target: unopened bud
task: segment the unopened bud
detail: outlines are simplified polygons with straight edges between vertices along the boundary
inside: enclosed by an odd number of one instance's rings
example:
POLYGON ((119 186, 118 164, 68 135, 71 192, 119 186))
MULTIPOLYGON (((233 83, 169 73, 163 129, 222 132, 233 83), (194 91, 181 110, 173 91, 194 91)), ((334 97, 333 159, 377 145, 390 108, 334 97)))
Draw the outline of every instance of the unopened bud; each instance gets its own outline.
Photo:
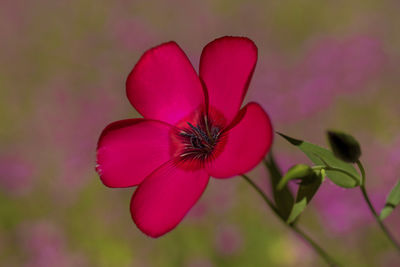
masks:
POLYGON ((344 161, 353 163, 357 161, 361 155, 361 149, 359 144, 357 140, 352 136, 348 134, 342 132, 329 130, 327 133, 328 138, 332 151, 336 157, 344 161))

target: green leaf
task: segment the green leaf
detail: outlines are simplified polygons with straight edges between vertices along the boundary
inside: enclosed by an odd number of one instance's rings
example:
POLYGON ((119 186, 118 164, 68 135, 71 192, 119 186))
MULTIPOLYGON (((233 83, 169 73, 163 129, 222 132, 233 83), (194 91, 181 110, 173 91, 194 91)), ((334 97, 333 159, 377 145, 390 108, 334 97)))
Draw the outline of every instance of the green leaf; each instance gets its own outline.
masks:
POLYGON ((318 175, 314 173, 312 176, 313 180, 306 184, 301 184, 299 187, 297 194, 296 201, 287 220, 287 224, 292 224, 298 217, 303 211, 310 202, 313 197, 321 185, 322 179, 321 175, 318 175))
POLYGON ((339 159, 330 151, 317 145, 293 138, 280 133, 277 133, 280 135, 292 144, 298 147, 314 164, 319 165, 328 165, 337 170, 326 170, 326 176, 334 183, 339 186, 346 188, 352 188, 358 186, 361 182, 361 178, 354 166, 339 159))
POLYGON ((281 171, 277 165, 273 157, 272 153, 270 153, 268 159, 264 161, 265 164, 269 172, 273 194, 275 204, 278 210, 281 217, 286 221, 289 216, 290 212, 291 212, 294 201, 294 197, 292 193, 287 186, 288 185, 283 186, 282 190, 277 190, 277 186, 282 177, 281 171))
POLYGON ((392 213, 392 212, 396 206, 400 204, 400 179, 395 186, 393 188, 387 198, 386 203, 380 214, 380 219, 383 220, 392 213))
POLYGON ((301 182, 307 182, 307 178, 308 178, 315 172, 307 165, 301 164, 297 164, 289 169, 288 171, 283 177, 278 184, 277 187, 278 190, 282 190, 284 187, 290 180, 297 179, 304 180, 301 182))

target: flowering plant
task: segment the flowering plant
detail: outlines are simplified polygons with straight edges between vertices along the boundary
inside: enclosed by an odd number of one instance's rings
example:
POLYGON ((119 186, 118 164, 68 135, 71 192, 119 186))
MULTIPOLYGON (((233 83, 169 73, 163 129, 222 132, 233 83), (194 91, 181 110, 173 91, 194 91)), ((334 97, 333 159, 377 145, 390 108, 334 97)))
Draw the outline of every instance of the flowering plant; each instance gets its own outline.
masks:
POLYGON ((264 159, 271 147, 273 136, 272 126, 268 115, 259 104, 252 102, 241 107, 257 61, 257 47, 250 39, 242 37, 222 37, 206 45, 201 55, 198 75, 185 54, 175 42, 164 43, 145 52, 129 75, 126 84, 127 98, 143 118, 122 120, 110 124, 102 132, 98 142, 96 169, 103 183, 109 187, 125 187, 138 186, 132 197, 130 208, 133 221, 142 232, 152 237, 160 237, 175 228, 201 196, 207 186, 210 176, 217 178, 228 178, 240 175, 258 192, 273 211, 287 226, 301 236, 332 266, 340 265, 297 226, 297 219, 309 203, 326 177, 340 187, 349 188, 359 187, 375 218, 392 243, 400 250, 400 246, 382 222, 400 202, 400 182, 395 186, 388 198, 386 205, 379 216, 370 202, 365 186, 365 171, 360 161, 361 149, 356 139, 348 134, 335 131, 328 131, 329 142, 333 152, 313 144, 281 134, 285 139, 305 153, 315 165, 311 166, 300 164, 293 166, 286 174, 282 174, 271 153, 264 159), (246 174, 263 160, 270 174, 274 197, 273 202, 246 174), (292 180, 298 181, 297 195, 293 194, 287 184, 292 180), (360 174, 352 164, 357 163, 360 174))

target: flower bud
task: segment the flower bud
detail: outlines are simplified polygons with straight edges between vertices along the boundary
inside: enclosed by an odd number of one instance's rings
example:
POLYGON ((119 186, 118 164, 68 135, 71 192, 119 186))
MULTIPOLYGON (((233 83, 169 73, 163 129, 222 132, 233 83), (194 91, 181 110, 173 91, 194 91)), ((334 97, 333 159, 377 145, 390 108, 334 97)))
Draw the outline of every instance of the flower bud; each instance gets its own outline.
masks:
POLYGON ((329 143, 332 151, 336 157, 346 162, 354 163, 358 160, 361 155, 361 149, 359 144, 357 140, 352 136, 348 134, 342 132, 329 130, 327 133, 329 143))

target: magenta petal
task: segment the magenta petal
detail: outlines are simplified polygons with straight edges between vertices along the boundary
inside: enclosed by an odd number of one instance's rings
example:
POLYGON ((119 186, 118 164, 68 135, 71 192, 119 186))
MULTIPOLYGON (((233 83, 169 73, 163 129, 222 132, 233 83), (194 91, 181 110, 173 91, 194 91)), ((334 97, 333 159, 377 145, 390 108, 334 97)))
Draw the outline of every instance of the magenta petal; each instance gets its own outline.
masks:
POLYGON ((215 160, 209 162, 206 166, 207 172, 212 176, 218 178, 225 178, 234 176, 240 174, 245 173, 253 168, 259 163, 269 150, 272 143, 273 135, 273 129, 269 117, 261 107, 256 103, 250 103, 242 109, 238 115, 239 119, 241 117, 240 121, 227 133, 225 146, 221 150, 221 154, 218 155, 215 160))
POLYGON ((144 53, 128 77, 126 84, 127 97, 131 103, 144 118, 161 120, 169 123, 174 124, 191 113, 204 103, 204 95, 201 83, 194 69, 186 55, 178 45, 174 42, 169 42, 151 49, 144 53))
POLYGON ((131 202, 131 211, 132 217, 138 228, 146 234, 152 237, 158 237, 168 232, 176 227, 190 209, 197 201, 201 196, 207 185, 209 178, 208 174, 202 169, 194 171, 180 169, 171 162, 165 164, 155 171, 138 187, 133 196, 131 202))
POLYGON ((209 97, 209 102, 210 106, 215 108, 224 114, 225 118, 229 122, 235 117, 240 108, 256 64, 257 58, 257 47, 250 39, 241 37, 223 37, 210 42, 203 50, 200 62, 200 76, 204 82, 207 88, 209 97))
POLYGON ((161 122, 142 119, 130 119, 115 122, 107 126, 103 131, 98 142, 97 157, 97 164, 96 169, 99 174, 102 181, 106 186, 113 187, 127 187, 136 185, 140 183, 153 171, 166 162, 170 160, 170 139, 169 134, 171 130, 171 126, 161 122))

